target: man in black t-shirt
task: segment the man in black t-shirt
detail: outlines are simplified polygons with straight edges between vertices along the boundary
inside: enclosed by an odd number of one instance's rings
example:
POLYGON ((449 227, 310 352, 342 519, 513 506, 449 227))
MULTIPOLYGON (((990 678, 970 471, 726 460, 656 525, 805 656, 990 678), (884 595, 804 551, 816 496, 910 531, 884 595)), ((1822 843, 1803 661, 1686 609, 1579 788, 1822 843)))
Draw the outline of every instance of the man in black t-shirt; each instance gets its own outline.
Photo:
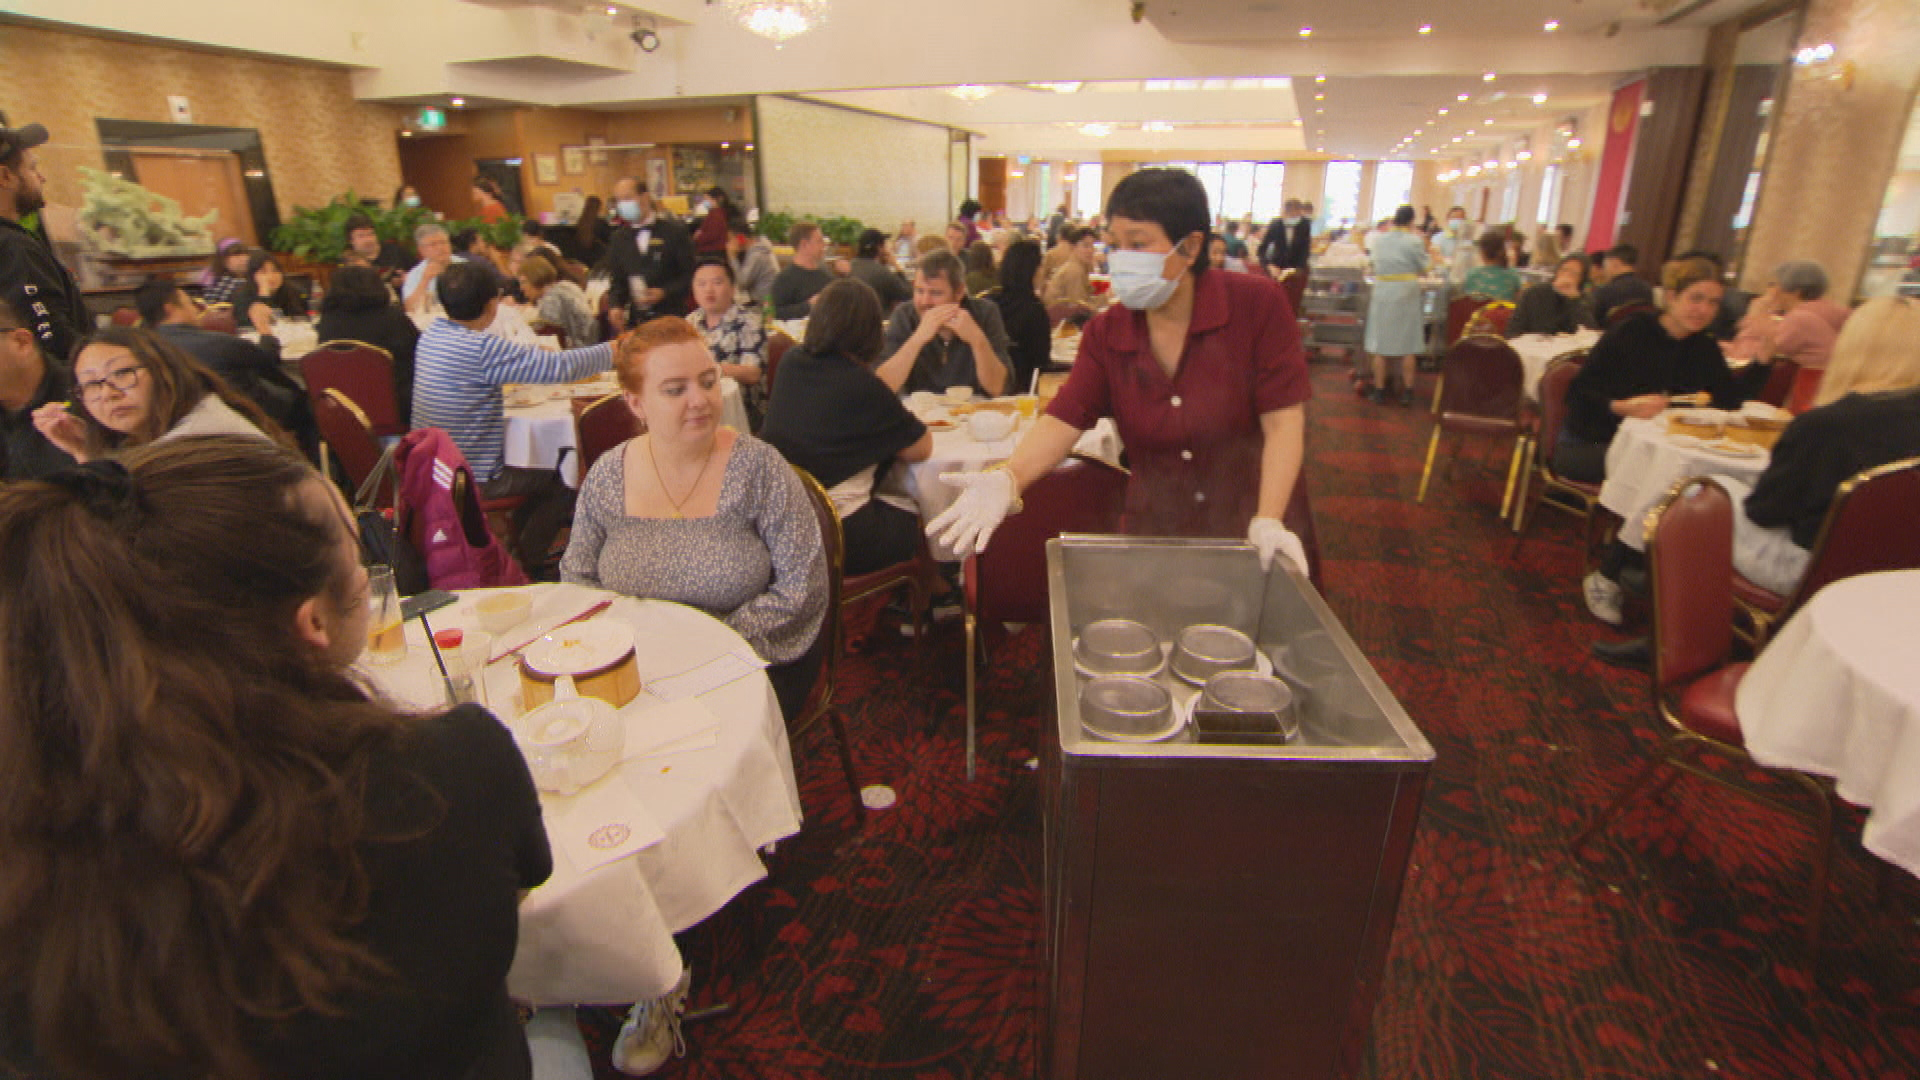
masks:
POLYGON ((10 303, 0 302, 0 481, 33 480, 74 463, 72 458, 47 440, 33 424, 32 414, 44 405, 69 399, 73 395, 66 366, 47 362, 26 319, 10 303))
POLYGON ((79 288, 68 271, 56 258, 43 235, 25 228, 22 219, 45 207, 44 179, 34 150, 46 142, 49 134, 41 124, 30 124, 17 129, 0 128, 0 300, 10 304, 24 317, 46 354, 64 365, 76 341, 89 330, 90 323, 79 288))

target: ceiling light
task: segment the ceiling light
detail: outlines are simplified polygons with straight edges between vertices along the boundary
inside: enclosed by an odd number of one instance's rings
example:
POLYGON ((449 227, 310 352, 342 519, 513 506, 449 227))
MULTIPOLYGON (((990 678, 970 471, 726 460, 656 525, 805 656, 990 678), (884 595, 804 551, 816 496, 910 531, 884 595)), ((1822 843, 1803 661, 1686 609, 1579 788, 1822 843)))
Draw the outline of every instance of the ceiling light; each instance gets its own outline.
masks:
POLYGON ((618 10, 613 7, 607 7, 605 13, 609 16, 617 16, 618 10))
POLYGON ((1477 129, 1468 129, 1465 133, 1465 135, 1470 137, 1477 134, 1477 129))
POLYGON ((724 150, 730 148, 730 142, 720 142, 720 148, 724 150))
POLYGON ((1107 123, 1088 123, 1079 126, 1078 131, 1084 136, 1096 138, 1103 138, 1112 134, 1113 126, 1107 123))
POLYGON ((401 137, 409 137, 412 135, 412 131, 409 129, 402 129, 400 132, 401 137))
POLYGON ((1560 23, 1556 20, 1550 20, 1545 23, 1543 28, 1544 32, 1553 33, 1559 29, 1560 23))
POLYGON ((1540 92, 1533 95, 1532 100, 1536 106, 1543 105, 1548 101, 1548 95, 1544 92, 1540 92))
POLYGON ((1028 84, 1029 88, 1063 94, 1068 94, 1077 92, 1083 84, 1079 82, 1044 82, 1028 84))
POLYGON ((1315 81, 1317 83, 1325 83, 1328 77, 1322 74, 1316 76, 1315 81))
POLYGON ((742 27, 753 33, 773 41, 778 49, 787 41, 823 24, 828 10, 826 0, 724 0, 727 10, 742 27))
POLYGON ((1460 102, 1465 102, 1470 100, 1471 94, 1463 93, 1457 96, 1456 100, 1460 102))
POLYGON ((1142 124, 1141 130, 1144 132, 1159 133, 1165 133, 1174 131, 1174 125, 1168 122, 1156 121, 1149 121, 1142 124))
POLYGON ((1497 161, 1490 159, 1482 163, 1483 170, 1491 170, 1497 168, 1499 164, 1497 161))
POLYGON ((1459 136, 1455 136, 1450 140, 1452 144, 1457 144, 1462 142, 1462 138, 1459 136))
POLYGON ((1313 32, 1311 26, 1302 26, 1297 35, 1302 38, 1307 38, 1311 36, 1313 32))
POLYGON ((1482 75, 1483 82, 1491 82, 1495 81, 1497 77, 1496 73, 1488 72, 1482 75))
POLYGON ((465 98, 456 96, 450 99, 450 105, 455 108, 464 107, 465 103, 465 98))
POLYGON ((975 84, 963 84, 948 88, 947 92, 956 98, 969 103, 975 103, 994 93, 994 87, 975 84))
POLYGON ((1438 110, 1438 115, 1443 116, 1450 114, 1450 109, 1443 107, 1438 110))
POLYGON ((1423 24, 1418 29, 1418 34, 1423 35, 1429 35, 1432 31, 1432 26, 1429 24, 1423 24))
POLYGON ((1579 149, 1583 144, 1581 139, 1575 137, 1567 140, 1567 147, 1571 149, 1579 149))
POLYGON ((1326 96, 1323 92, 1318 94, 1316 94, 1314 100, 1319 101, 1324 101, 1326 96))
POLYGON ((1470 177, 1478 176, 1481 171, 1481 167, 1477 165, 1470 165, 1466 170, 1466 175, 1470 177))
POLYGON ((1516 153, 1516 159, 1520 161, 1530 161, 1533 156, 1529 150, 1521 150, 1516 153))

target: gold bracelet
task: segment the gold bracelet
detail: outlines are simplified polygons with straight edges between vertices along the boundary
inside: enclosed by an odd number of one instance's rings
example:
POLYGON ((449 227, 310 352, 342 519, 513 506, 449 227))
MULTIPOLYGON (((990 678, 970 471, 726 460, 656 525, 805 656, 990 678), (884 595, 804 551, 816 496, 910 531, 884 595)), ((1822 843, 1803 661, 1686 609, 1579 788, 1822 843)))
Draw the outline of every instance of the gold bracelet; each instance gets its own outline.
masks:
POLYGON ((1007 472, 1013 493, 1011 506, 1008 511, 1009 515, 1021 513, 1025 506, 1019 490, 1018 479, 1011 469, 1009 463, 1004 461, 990 467, 987 471, 1003 471, 1007 472))

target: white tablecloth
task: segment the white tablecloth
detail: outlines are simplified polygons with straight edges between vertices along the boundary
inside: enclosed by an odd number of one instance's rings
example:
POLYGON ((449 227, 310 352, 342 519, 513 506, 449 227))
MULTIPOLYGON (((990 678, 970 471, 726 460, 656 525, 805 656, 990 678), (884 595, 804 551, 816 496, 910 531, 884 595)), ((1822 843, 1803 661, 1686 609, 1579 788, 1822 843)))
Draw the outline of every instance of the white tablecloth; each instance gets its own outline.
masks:
POLYGON ((1693 476, 1727 475, 1750 486, 1767 467, 1769 455, 1764 452, 1750 457, 1737 457, 1705 448, 1696 441, 1688 444, 1666 434, 1666 416, 1645 419, 1629 418, 1623 420, 1606 453, 1606 475, 1599 498, 1600 505, 1620 515, 1624 523, 1619 534, 1620 540, 1634 550, 1644 550, 1644 519, 1676 481, 1693 476))
POLYGON ((1870 810, 1862 838, 1867 849, 1915 874, 1920 874, 1920 662, 1920 571, 1910 570, 1850 577, 1825 587, 1783 626, 1755 662, 1738 689, 1735 707, 1747 746, 1756 762, 1833 777, 1840 797, 1870 810))
MULTIPOLYGON (((569 863, 555 840, 555 874, 521 906, 519 943, 508 986, 515 996, 536 1004, 620 1004, 660 996, 673 986, 684 964, 671 935, 705 919, 766 873, 758 850, 799 831, 800 802, 784 723, 768 678, 758 670, 696 698, 720 721, 715 745, 674 754, 630 759, 596 786, 623 782, 665 833, 665 840, 619 860, 585 872, 569 863)), ((633 628, 643 685, 688 671, 731 652, 752 656, 747 642, 716 619, 681 605, 621 598, 600 618, 617 618, 633 628)), ((365 667, 382 689, 403 703, 429 709, 443 704, 442 686, 418 621, 407 624, 410 657, 392 668, 365 667)), ((536 600, 529 631, 544 613, 552 620, 586 608, 600 593, 577 586, 529 586, 536 600)), ((519 714, 517 677, 512 663, 503 661, 487 671, 486 698, 493 711, 508 723, 519 714)), ((434 629, 480 627, 468 591, 459 605, 427 616, 434 629)), ((643 716, 664 706, 645 692, 622 712, 643 716)), ((569 799, 543 793, 541 805, 551 820, 569 799)))
POLYGON ((1600 338, 1598 331, 1585 331, 1569 335, 1528 334, 1512 339, 1508 342, 1521 357, 1525 374, 1525 392, 1528 400, 1537 401, 1539 383, 1553 360, 1567 353, 1581 349, 1590 349, 1600 338))
MULTIPOLYGON (((923 521, 930 521, 954 502, 960 489, 939 479, 942 472, 978 471, 1008 459, 1030 425, 1022 424, 1008 438, 984 443, 973 439, 963 422, 953 430, 933 432, 933 451, 927 460, 891 470, 881 488, 882 493, 904 495, 915 503, 923 521)), ((1119 465, 1121 442, 1112 418, 1102 418, 1077 441, 1074 452, 1119 465)), ((932 540, 933 556, 943 561, 956 561, 957 557, 936 540, 932 540)))
MULTIPOLYGON (((575 394, 592 399, 617 390, 617 385, 603 382, 577 388, 572 383, 540 388, 551 395, 550 399, 536 404, 507 407, 504 458, 506 465, 529 468, 552 468, 563 450, 578 448, 570 400, 575 394)), ((722 375, 720 382, 722 397, 721 424, 743 433, 751 431, 739 383, 722 375)), ((579 487, 578 454, 568 453, 561 469, 563 480, 571 487, 579 487)))

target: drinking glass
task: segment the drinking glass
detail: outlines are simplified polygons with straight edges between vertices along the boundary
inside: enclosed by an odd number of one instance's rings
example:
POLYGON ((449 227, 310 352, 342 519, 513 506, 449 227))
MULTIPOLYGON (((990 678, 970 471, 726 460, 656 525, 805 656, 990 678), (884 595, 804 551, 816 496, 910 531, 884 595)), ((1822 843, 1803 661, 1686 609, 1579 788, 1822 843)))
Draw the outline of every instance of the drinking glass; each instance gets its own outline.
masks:
POLYGON ((368 566, 370 617, 367 654, 370 661, 377 664, 392 664, 404 659, 408 652, 401 615, 400 602, 391 567, 382 565, 368 566))
POLYGON ((1031 422, 1036 416, 1038 409, 1038 396, 1033 394, 1022 394, 1015 397, 1016 408, 1018 415, 1023 422, 1031 422))

